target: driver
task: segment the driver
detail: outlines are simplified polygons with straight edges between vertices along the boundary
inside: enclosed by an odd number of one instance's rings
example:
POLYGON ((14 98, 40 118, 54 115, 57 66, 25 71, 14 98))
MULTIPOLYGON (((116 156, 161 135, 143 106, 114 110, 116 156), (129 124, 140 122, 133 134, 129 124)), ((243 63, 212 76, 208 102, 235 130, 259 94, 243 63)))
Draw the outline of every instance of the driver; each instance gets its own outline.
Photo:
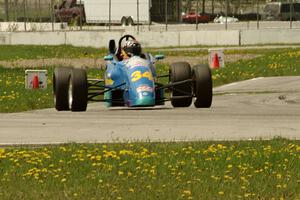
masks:
POLYGON ((141 44, 136 40, 130 40, 126 41, 122 49, 121 50, 121 55, 123 59, 127 59, 133 56, 140 56, 142 52, 141 44))

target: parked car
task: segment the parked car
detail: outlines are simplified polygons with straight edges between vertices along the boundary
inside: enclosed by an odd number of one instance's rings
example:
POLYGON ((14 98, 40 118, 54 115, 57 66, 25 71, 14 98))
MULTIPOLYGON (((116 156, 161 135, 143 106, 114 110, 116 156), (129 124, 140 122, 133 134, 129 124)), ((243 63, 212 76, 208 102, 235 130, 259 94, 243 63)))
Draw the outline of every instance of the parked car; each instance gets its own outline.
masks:
POLYGON ((265 8, 264 6, 263 14, 262 18, 265 20, 279 20, 286 21, 290 20, 290 16, 292 19, 293 20, 300 20, 300 3, 288 3, 276 2, 272 2, 267 4, 266 4, 265 8), (290 11, 291 8, 291 13, 290 11))
POLYGON ((70 23, 72 21, 76 22, 78 25, 80 22, 80 15, 83 23, 85 21, 85 17, 83 4, 81 5, 75 0, 64 0, 59 6, 57 5, 54 6, 54 13, 56 21, 62 22, 66 22, 70 23))
POLYGON ((227 24, 228 23, 234 23, 239 21, 238 19, 234 17, 229 17, 229 15, 226 20, 226 18, 225 16, 221 15, 217 15, 215 19, 214 18, 214 23, 218 23, 225 24, 226 22, 227 19, 227 24))
POLYGON ((186 14, 184 12, 182 15, 182 22, 187 23, 196 23, 198 19, 198 23, 209 23, 207 22, 211 21, 211 17, 210 15, 206 13, 202 13, 196 14, 196 12, 190 12, 186 14))

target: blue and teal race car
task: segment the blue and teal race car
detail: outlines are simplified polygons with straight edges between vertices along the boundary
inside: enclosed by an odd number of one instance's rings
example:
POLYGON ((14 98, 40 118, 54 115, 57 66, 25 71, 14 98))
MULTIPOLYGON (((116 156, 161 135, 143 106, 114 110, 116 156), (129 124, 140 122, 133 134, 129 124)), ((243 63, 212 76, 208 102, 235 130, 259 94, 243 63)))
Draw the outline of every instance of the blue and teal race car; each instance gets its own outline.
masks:
POLYGON ((55 108, 59 111, 69 110, 74 111, 86 111, 88 101, 106 102, 107 107, 123 106, 132 107, 153 107, 157 105, 164 105, 166 101, 171 101, 172 107, 186 107, 190 106, 195 98, 194 102, 195 108, 209 108, 212 103, 212 83, 210 67, 206 64, 201 64, 197 65, 192 68, 187 62, 177 62, 170 65, 168 74, 157 75, 155 63, 159 60, 163 59, 164 55, 159 55, 153 56, 147 53, 143 53, 138 56, 133 56, 127 59, 120 59, 121 46, 123 41, 136 40, 132 35, 125 35, 119 39, 117 48, 114 40, 110 40, 109 45, 109 54, 103 58, 106 62, 106 69, 103 79, 88 79, 87 74, 85 69, 60 67, 54 70, 53 79, 53 87, 55 108), (168 79, 167 83, 162 83, 161 79, 168 79))

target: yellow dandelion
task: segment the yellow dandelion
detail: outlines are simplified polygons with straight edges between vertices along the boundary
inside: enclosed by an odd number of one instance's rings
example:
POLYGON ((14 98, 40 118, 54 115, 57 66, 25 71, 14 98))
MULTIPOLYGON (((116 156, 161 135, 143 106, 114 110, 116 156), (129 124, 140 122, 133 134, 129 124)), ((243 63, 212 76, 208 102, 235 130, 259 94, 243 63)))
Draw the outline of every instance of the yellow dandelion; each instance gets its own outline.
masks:
POLYGON ((97 155, 96 158, 97 161, 100 161, 101 160, 101 156, 99 155, 97 155))
POLYGON ((277 179, 281 179, 282 177, 282 175, 280 174, 278 174, 276 175, 277 179))
POLYGON ((185 195, 191 195, 193 193, 189 190, 184 190, 183 193, 185 195))
POLYGON ((252 194, 250 193, 245 193, 244 196, 245 197, 247 198, 248 197, 252 194))

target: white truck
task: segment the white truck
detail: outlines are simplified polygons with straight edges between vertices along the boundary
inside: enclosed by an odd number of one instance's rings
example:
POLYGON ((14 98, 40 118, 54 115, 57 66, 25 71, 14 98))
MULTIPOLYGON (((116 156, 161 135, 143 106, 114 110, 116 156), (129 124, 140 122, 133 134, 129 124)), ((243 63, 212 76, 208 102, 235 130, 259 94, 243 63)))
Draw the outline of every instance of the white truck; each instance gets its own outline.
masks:
POLYGON ((105 23, 120 24, 124 26, 126 25, 130 26, 138 23, 141 24, 147 24, 151 21, 150 16, 151 0, 82 0, 82 4, 84 4, 85 16, 86 23, 95 23, 93 24, 101 23, 105 23))

